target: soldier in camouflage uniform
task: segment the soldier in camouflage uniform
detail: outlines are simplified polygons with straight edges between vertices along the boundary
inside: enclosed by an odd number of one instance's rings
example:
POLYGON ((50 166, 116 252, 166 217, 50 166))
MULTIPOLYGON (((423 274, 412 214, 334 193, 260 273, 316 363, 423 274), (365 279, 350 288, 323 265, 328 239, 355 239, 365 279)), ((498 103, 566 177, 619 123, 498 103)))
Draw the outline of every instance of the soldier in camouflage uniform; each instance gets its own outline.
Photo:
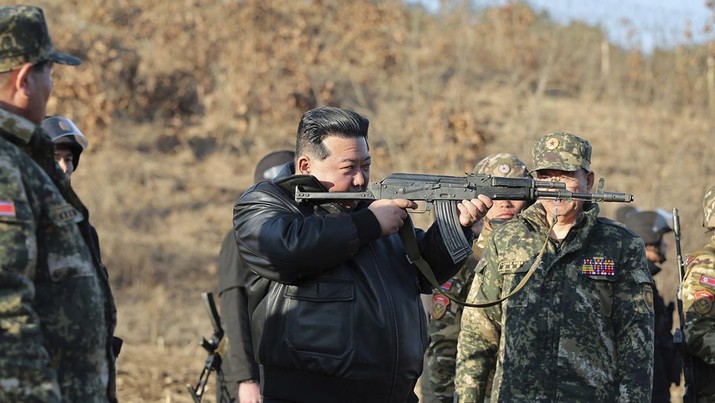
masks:
MULTIPOLYGON (((715 402, 715 310, 712 305, 715 300, 715 235, 712 234, 710 242, 701 249, 691 254, 687 260, 686 273, 682 291, 683 306, 685 313, 685 334, 688 351, 693 361, 693 370, 695 381, 695 391, 698 402, 715 402)), ((715 185, 707 190, 703 201, 704 225, 711 234, 715 228, 715 185)))
MULTIPOLYGON (((429 386, 434 396, 438 401, 448 403, 453 401, 454 391, 455 362, 457 351, 457 342, 463 306, 453 303, 444 294, 434 294, 432 298, 432 311, 429 326, 430 341, 426 355, 429 372, 429 386)), ((483 247, 493 226, 512 218, 527 206, 527 201, 518 201, 502 200, 495 201, 483 220, 483 228, 472 248, 473 252, 459 273, 441 286, 444 290, 462 301, 466 299, 474 276, 474 269, 481 256, 483 247)), ((502 177, 527 177, 528 173, 525 163, 515 156, 507 153, 499 153, 484 158, 474 167, 473 172, 479 174, 489 174, 502 177)))
POLYGON ((46 104, 52 89, 51 71, 54 63, 77 65, 81 60, 54 50, 41 9, 27 6, 0 7, 0 139, 0 276, 0 352, 0 402, 34 401, 49 402, 103 402, 115 400, 110 380, 113 364, 106 292, 99 275, 99 256, 92 250, 87 211, 56 164, 53 143, 39 125, 46 113, 46 104))
MULTIPOLYGON (((540 200, 517 217, 496 228, 488 240, 468 297, 468 302, 482 302, 498 300, 514 290, 529 271, 532 275, 521 289, 504 302, 485 309, 465 308, 458 342, 456 398, 459 402, 481 402, 485 397, 488 374, 495 369, 491 402, 646 402, 651 400, 653 347, 653 282, 647 266, 643 241, 628 228, 600 216, 597 204, 572 201, 540 200)), ((557 180, 566 184, 567 190, 574 192, 588 192, 593 186, 594 174, 590 169, 591 146, 588 141, 568 133, 559 132, 547 135, 537 141, 533 148, 535 176, 540 180, 557 180)))

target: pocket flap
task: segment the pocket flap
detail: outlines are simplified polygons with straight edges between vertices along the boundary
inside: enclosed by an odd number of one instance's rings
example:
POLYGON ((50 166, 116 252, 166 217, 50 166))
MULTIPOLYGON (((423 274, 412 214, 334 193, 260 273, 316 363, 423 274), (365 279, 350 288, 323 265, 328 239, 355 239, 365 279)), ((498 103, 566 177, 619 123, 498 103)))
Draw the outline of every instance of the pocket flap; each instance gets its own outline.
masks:
POLYGON ((286 287, 285 296, 292 298, 302 300, 314 301, 318 302, 323 301, 349 301, 354 299, 354 285, 352 281, 353 280, 329 277, 322 277, 295 285, 290 285, 286 287))
POLYGON ((529 270, 530 264, 526 264, 532 261, 520 260, 508 260, 499 262, 498 271, 501 274, 511 274, 527 272, 529 270))

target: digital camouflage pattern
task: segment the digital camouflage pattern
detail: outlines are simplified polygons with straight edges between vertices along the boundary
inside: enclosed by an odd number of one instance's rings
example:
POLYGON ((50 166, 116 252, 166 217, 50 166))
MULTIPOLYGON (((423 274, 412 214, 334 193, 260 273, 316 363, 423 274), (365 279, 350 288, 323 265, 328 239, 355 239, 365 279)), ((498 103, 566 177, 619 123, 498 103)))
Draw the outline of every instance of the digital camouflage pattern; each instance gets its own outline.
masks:
POLYGON ((699 402, 715 402, 715 349, 715 310, 713 306, 715 299, 715 236, 712 236, 709 244, 700 250, 691 254, 687 261, 686 272, 682 292, 683 307, 685 314, 685 334, 688 351, 693 360, 693 369, 695 380, 695 388, 699 402))
POLYGON ((579 137, 569 133, 563 132, 555 132, 542 137, 537 140, 532 150, 534 164, 533 171, 548 169, 567 171, 576 171, 580 169, 584 169, 590 172, 591 146, 589 142, 579 137))
POLYGON ((110 400, 108 389, 111 356, 107 318, 108 302, 98 278, 92 253, 78 223, 85 221, 84 208, 54 163, 52 142, 38 127, 23 118, 0 109, 0 259, 2 266, 0 273, 0 352, 0 401, 33 401, 52 402, 61 400, 76 402, 102 402, 110 400))
MULTIPOLYGON (((454 390, 454 379, 456 368, 457 343, 463 307, 451 301, 443 295, 435 294, 432 301, 433 309, 430 319, 429 327, 430 341, 426 354, 427 364, 429 368, 429 384, 433 394, 439 401, 449 403, 453 402, 454 390)), ((459 300, 466 301, 474 276, 474 270, 481 257, 486 240, 491 231, 491 227, 487 224, 483 229, 473 247, 471 255, 457 274, 451 279, 442 285, 443 290, 459 300)), ((476 164, 472 172, 478 174, 489 174, 500 177, 528 177, 528 170, 525 163, 513 154, 505 153, 497 153, 484 158, 476 164)))
POLYGON ((75 57, 55 50, 49 34, 42 9, 32 6, 5 6, 0 8, 0 72, 6 72, 17 68, 26 63, 35 63, 45 61, 52 61, 56 63, 68 65, 80 65, 80 60, 75 57))
MULTIPOLYGON (((432 301, 433 309, 431 314, 428 328, 430 340, 426 353, 427 364, 429 368, 429 385, 433 394, 440 402, 452 403, 454 394, 454 378, 456 370, 455 363, 457 351, 457 343, 463 306, 452 302, 442 294, 433 294, 432 301)), ((466 300, 474 275, 474 270, 481 255, 481 247, 487 234, 481 233, 478 241, 472 246, 472 253, 458 273, 448 281, 442 284, 442 289, 454 297, 462 301, 466 300)))
POLYGON ((707 190, 703 199, 703 204, 704 222, 703 226, 707 228, 715 228, 715 184, 707 190))
MULTIPOLYGON (((520 292, 498 305, 485 309, 465 308, 459 338, 455 386, 459 402, 480 402, 484 400, 489 372, 495 368, 491 402, 523 402, 546 401, 579 402, 646 402, 651 400, 653 348, 653 283, 646 264, 644 244, 632 231, 605 218, 598 217, 598 205, 588 203, 564 242, 549 240, 543 257, 532 277, 520 292)), ((548 229, 545 209, 538 203, 522 212, 520 216, 496 228, 488 241, 468 298, 469 302, 491 301, 508 294, 525 275, 543 246, 548 229)))
POLYGON ((528 176, 528 170, 525 163, 513 154, 505 153, 499 153, 485 157, 479 161, 471 172, 478 174, 488 174, 500 177, 510 177, 515 178, 528 176))

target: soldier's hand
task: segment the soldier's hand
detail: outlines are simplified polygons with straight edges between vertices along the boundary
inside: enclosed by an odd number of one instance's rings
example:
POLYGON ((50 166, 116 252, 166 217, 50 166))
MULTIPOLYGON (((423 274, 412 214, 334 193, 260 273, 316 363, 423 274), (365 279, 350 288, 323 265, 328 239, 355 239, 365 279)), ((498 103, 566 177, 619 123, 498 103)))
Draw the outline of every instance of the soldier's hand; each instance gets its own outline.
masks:
POLYGON ((479 194, 476 199, 464 200, 457 204, 459 221, 463 227, 470 227, 475 223, 484 217, 493 204, 493 201, 487 196, 479 194))
POLYGON ((413 209, 417 208, 417 203, 404 199, 380 199, 373 202, 369 207, 369 208, 375 216, 380 224, 382 236, 387 236, 396 233, 403 226, 408 214, 406 210, 408 208, 413 209))
POLYGON ((261 403, 262 399, 260 392, 260 388, 258 383, 254 381, 245 381, 239 383, 238 392, 238 403, 261 403))

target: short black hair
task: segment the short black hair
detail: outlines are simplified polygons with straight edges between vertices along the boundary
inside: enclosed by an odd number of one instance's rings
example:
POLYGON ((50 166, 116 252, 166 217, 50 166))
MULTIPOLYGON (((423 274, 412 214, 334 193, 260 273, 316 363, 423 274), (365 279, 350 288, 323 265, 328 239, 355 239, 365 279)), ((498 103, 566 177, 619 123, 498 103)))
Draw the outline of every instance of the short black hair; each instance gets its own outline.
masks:
POLYGON ((319 107, 308 111, 303 114, 297 130, 296 149, 296 155, 300 156, 306 153, 313 155, 321 161, 329 156, 329 150, 324 146, 323 141, 327 136, 335 136, 345 138, 364 137, 367 142, 368 134, 369 120, 363 116, 353 111, 334 107, 319 107))

